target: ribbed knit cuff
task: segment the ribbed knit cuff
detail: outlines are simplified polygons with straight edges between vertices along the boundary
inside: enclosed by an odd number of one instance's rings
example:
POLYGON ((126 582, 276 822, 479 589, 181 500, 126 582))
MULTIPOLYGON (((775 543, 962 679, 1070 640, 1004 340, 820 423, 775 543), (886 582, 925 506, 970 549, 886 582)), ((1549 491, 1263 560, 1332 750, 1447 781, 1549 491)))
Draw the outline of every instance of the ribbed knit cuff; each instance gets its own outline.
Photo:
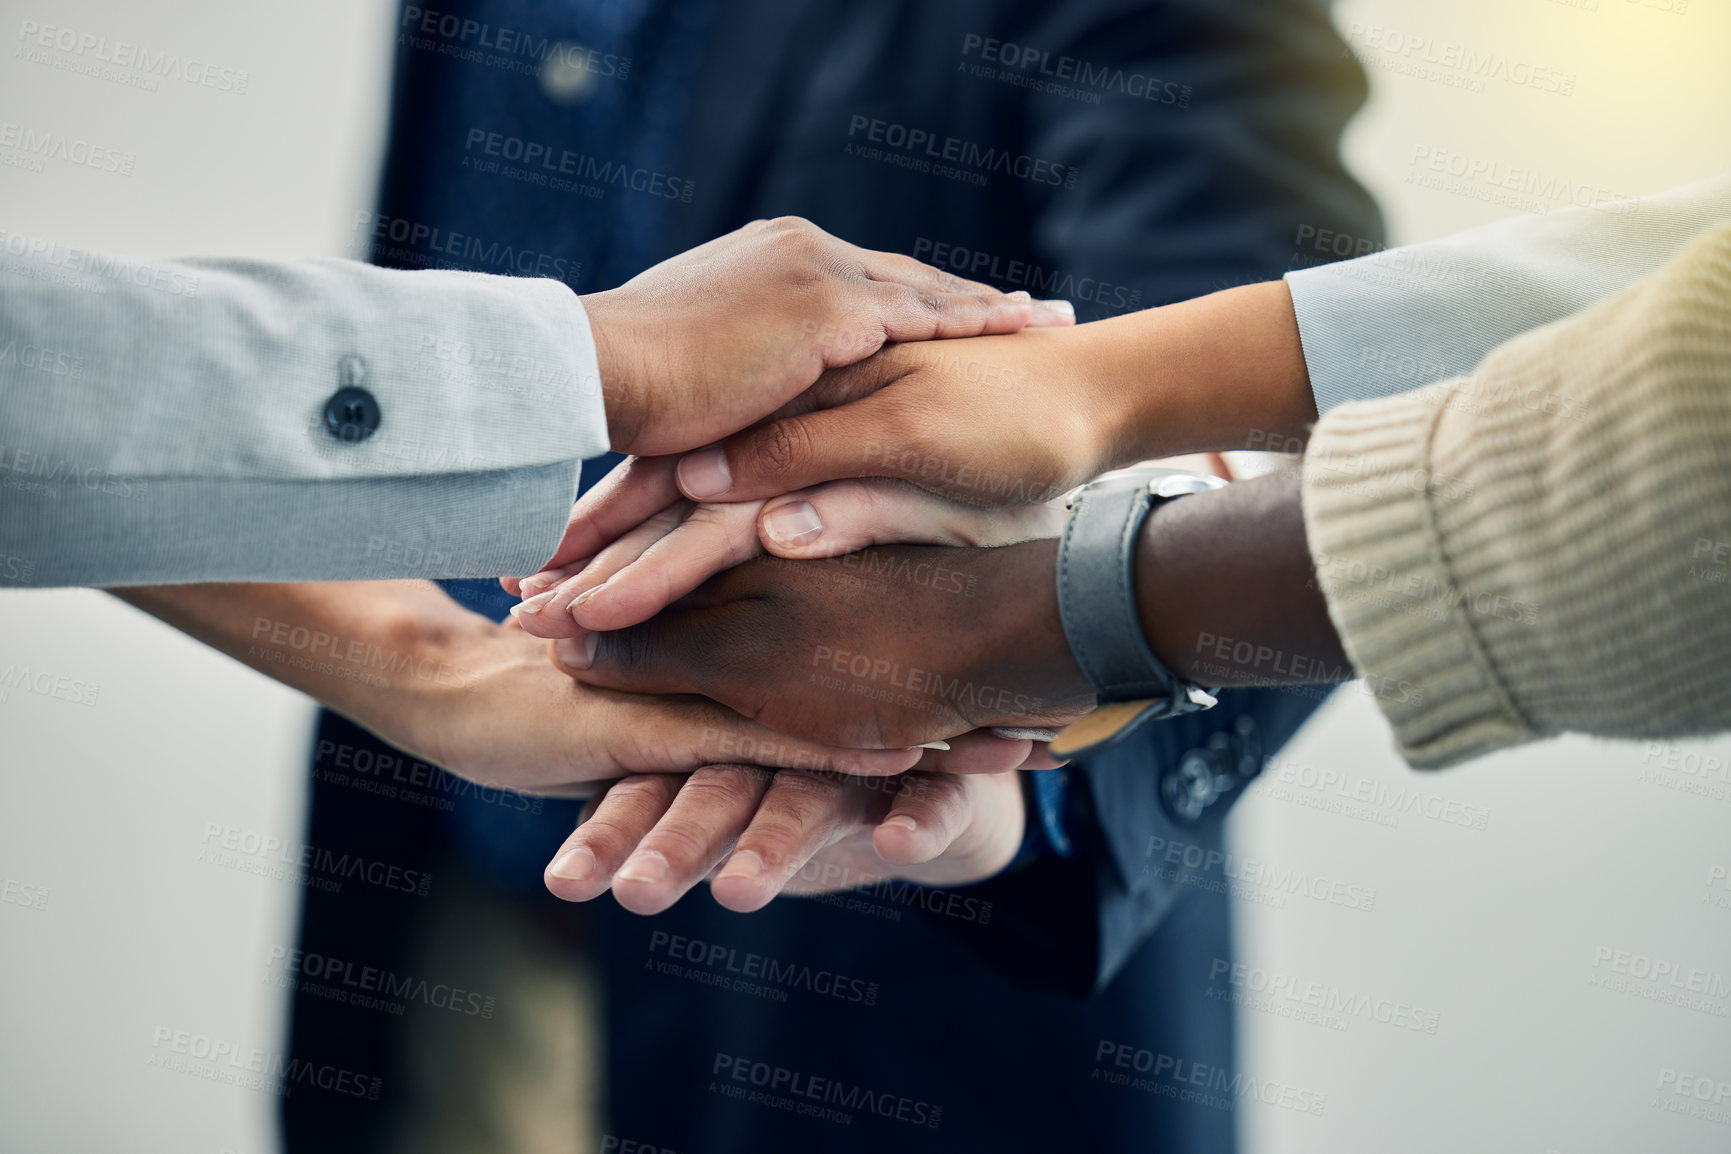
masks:
POLYGON ((1450 568, 1436 522, 1436 503, 1470 499, 1470 480, 1433 474, 1430 449, 1436 427, 1461 381, 1456 379, 1390 398, 1339 406, 1328 413, 1313 432, 1305 459, 1301 502, 1318 583, 1347 654, 1393 728, 1400 754, 1415 768, 1442 768, 1535 736, 1512 703, 1475 632, 1450 568))

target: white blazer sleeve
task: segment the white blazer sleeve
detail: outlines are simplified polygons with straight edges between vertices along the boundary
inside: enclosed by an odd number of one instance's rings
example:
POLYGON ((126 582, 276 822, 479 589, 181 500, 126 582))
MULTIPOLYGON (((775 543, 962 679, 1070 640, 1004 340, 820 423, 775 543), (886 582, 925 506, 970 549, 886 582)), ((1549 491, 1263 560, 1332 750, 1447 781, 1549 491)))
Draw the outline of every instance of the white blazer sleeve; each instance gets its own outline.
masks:
POLYGON ((395 271, 338 259, 137 261, 0 234, 0 584, 97 586, 218 580, 289 580, 485 576, 533 572, 556 548, 576 492, 581 461, 609 446, 597 362, 586 315, 577 297, 560 282, 449 271, 395 271), (333 432, 332 400, 344 386, 365 390, 372 408, 339 410, 333 432))
POLYGON ((1346 401, 1393 395, 1470 371, 1494 347, 1519 334, 1563 318, 1613 294, 1667 262, 1706 227, 1731 215, 1731 171, 1664 194, 1505 220, 1434 241, 1391 249, 1357 259, 1286 274, 1319 415, 1346 401))

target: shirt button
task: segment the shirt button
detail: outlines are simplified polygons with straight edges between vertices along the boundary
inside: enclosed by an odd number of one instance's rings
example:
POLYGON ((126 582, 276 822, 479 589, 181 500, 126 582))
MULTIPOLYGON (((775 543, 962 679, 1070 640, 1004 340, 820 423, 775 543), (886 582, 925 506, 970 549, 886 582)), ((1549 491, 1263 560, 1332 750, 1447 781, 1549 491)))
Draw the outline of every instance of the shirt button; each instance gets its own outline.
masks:
POLYGON ((325 425, 331 436, 346 444, 358 443, 370 437, 380 425, 382 412, 376 397, 360 384, 366 373, 366 364, 359 356, 346 356, 339 363, 339 380, 342 386, 328 399, 325 409, 325 425))

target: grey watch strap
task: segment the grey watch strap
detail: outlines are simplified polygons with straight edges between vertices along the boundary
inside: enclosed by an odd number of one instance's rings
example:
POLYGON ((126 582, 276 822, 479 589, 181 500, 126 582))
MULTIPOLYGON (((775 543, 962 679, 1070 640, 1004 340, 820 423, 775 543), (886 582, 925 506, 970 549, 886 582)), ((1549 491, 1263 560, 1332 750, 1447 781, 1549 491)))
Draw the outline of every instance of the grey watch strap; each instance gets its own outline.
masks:
POLYGON ((1063 734, 1052 752, 1066 757, 1114 744, 1146 722, 1207 708, 1215 703, 1212 694, 1177 677, 1155 655, 1146 642, 1135 599, 1134 564, 1140 530, 1153 505, 1168 499, 1224 485, 1219 479, 1175 470, 1142 468, 1107 475, 1080 490, 1070 501, 1070 516, 1059 548, 1056 584, 1061 621, 1075 658, 1099 695, 1103 708, 1063 734))

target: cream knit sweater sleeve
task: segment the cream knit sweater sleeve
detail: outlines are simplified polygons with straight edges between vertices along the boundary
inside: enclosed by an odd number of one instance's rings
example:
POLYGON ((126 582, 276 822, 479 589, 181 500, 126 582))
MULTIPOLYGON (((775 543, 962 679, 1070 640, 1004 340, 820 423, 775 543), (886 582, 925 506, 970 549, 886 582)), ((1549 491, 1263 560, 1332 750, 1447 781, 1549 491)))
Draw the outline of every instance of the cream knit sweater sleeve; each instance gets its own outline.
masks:
POLYGON ((1731 224, 1703 233, 1669 264, 1611 299, 1500 345, 1471 374, 1407 394, 1337 407, 1318 424, 1306 453, 1302 501, 1317 578, 1347 653, 1393 727, 1401 753, 1414 767, 1441 768, 1498 748, 1565 731, 1628 738, 1690 735, 1731 729, 1731 224))

